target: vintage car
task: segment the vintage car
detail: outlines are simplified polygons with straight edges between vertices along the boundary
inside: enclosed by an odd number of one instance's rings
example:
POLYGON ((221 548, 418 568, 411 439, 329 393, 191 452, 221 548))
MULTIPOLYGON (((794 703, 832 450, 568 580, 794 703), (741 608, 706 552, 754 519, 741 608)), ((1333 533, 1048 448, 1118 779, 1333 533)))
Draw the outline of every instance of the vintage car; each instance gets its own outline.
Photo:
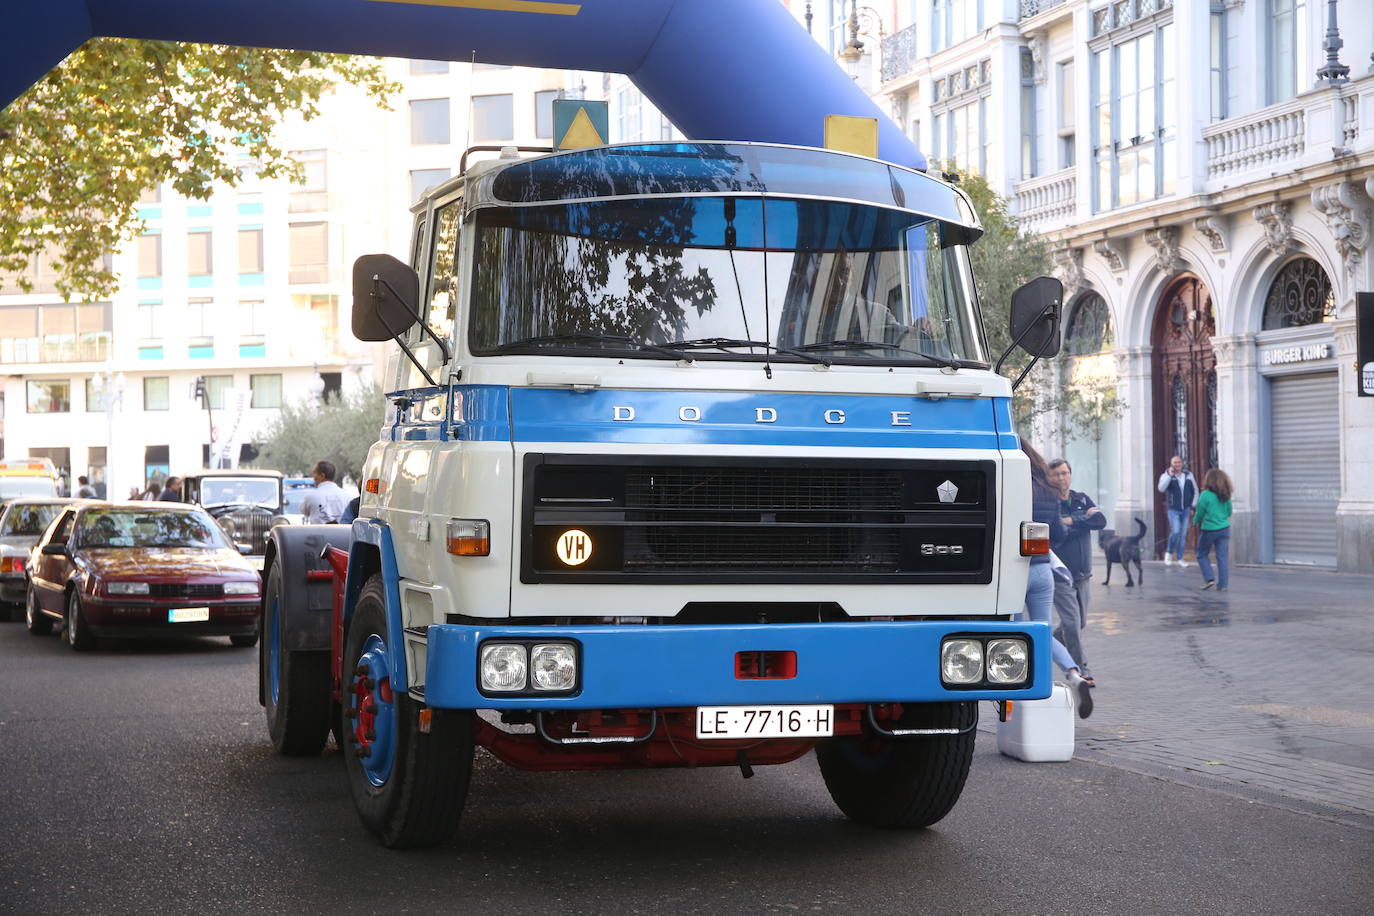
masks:
POLYGON ((224 531, 257 568, 261 569, 271 525, 285 523, 282 475, 278 471, 236 470, 205 470, 183 477, 183 501, 202 507, 212 515, 224 531))
POLYGON ((64 507, 30 554, 26 620, 31 633, 44 636, 60 621, 67 644, 78 651, 92 647, 97 637, 228 636, 235 647, 254 646, 259 632, 260 576, 205 510, 173 502, 131 502, 127 503, 85 503, 64 507))
POLYGON ((27 564, 31 550, 56 516, 65 506, 86 501, 72 498, 53 497, 41 498, 24 497, 11 500, 0 513, 0 605, 0 615, 4 615, 9 607, 22 607, 26 601, 27 583, 27 564))

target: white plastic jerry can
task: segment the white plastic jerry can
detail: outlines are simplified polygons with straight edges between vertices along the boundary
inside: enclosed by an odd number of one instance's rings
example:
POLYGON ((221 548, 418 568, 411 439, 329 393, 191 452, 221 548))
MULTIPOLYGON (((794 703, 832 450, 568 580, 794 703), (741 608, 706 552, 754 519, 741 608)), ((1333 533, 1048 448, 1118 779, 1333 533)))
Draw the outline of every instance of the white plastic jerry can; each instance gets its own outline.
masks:
POLYGON ((1071 760, 1074 752, 1075 734, 1075 709, 1068 686, 1055 683, 1051 696, 1043 700, 1014 701, 1010 721, 997 723, 998 749, 1002 754, 1026 761, 1034 762, 1071 760))

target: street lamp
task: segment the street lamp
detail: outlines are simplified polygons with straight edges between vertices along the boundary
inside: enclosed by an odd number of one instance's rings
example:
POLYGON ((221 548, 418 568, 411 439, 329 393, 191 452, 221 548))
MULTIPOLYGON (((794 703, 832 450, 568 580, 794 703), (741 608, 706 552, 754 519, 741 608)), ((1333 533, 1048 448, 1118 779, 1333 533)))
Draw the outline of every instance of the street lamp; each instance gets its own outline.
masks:
POLYGON ((317 410, 321 407, 325 388, 325 383, 319 371, 317 362, 313 367, 313 375, 307 384, 307 388, 313 400, 317 410))
POLYGON ((114 428, 116 415, 121 407, 127 382, 125 373, 107 370, 93 375, 92 379, 93 387, 105 395, 105 410, 107 417, 107 439, 105 472, 106 498, 115 498, 116 490, 114 428))
POLYGON ((864 43, 860 39, 861 34, 870 35, 876 24, 877 37, 881 41, 885 36, 885 32, 880 14, 872 8, 867 6, 860 7, 856 0, 851 0, 850 10, 847 25, 849 35, 845 47, 837 54, 838 58, 846 64, 851 74, 857 78, 856 68, 866 52, 864 43))

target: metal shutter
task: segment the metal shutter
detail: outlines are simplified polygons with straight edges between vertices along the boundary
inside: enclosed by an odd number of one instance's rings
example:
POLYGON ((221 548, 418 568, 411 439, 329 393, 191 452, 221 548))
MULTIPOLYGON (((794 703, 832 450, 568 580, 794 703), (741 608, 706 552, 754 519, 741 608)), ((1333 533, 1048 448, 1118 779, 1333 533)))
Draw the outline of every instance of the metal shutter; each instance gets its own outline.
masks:
POLYGON ((1340 491, 1339 384, 1336 372, 1275 378, 1270 383, 1271 406, 1272 494, 1275 563, 1335 566, 1337 559, 1336 510, 1340 491))

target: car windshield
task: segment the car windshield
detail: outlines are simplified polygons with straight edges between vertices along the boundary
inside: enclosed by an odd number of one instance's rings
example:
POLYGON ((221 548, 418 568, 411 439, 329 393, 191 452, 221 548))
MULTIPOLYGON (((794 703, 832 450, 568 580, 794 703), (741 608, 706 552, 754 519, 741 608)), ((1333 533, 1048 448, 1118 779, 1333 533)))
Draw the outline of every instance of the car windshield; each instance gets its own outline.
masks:
POLYGON ((44 532, 49 524, 62 508, 62 504, 13 504, 6 508, 0 519, 0 536, 39 536, 44 532))
POLYGON ((478 210, 471 338, 474 353, 608 350, 664 358, 653 346, 690 349, 694 358, 801 358, 795 349, 840 362, 938 364, 953 360, 986 361, 966 246, 970 229, 904 210, 840 201, 702 196, 641 198, 478 210))
POLYGON ((274 478, 246 478, 214 477, 216 478, 201 478, 199 504, 207 506, 215 506, 231 504, 255 505, 275 509, 281 504, 278 497, 278 481, 274 478))
POLYGON ((81 516, 76 535, 78 546, 89 548, 116 547, 170 547, 216 549, 229 547, 220 529, 207 513, 196 511, 161 511, 133 508, 92 509, 81 516))

